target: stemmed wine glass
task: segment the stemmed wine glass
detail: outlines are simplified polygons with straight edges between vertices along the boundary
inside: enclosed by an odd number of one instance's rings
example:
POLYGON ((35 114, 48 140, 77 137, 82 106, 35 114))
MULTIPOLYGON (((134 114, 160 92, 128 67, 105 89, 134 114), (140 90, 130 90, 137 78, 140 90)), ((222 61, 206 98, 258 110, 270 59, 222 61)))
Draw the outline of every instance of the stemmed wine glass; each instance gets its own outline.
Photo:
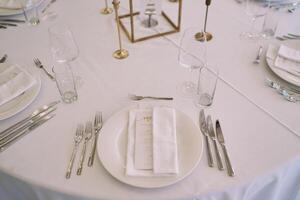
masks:
POLYGON ((245 32, 244 31, 241 35, 242 38, 247 39, 255 39, 259 37, 260 35, 259 33, 255 33, 254 29, 254 25, 256 21, 257 18, 265 16, 268 10, 270 3, 270 1, 269 0, 265 1, 251 0, 246 0, 245 3, 245 12, 251 19, 251 25, 249 31, 245 32))
POLYGON ((196 93, 197 89, 197 85, 196 83, 192 81, 192 75, 194 70, 200 68, 204 66, 206 62, 207 42, 205 38, 203 41, 199 41, 195 39, 195 34, 202 30, 198 28, 190 28, 185 31, 183 36, 181 40, 178 58, 180 65, 190 70, 190 79, 180 84, 177 89, 180 95, 187 98, 192 98, 196 93))
MULTIPOLYGON (((73 34, 69 28, 66 25, 62 24, 56 24, 52 26, 51 26, 48 31, 49 31, 50 49, 54 61, 60 63, 66 63, 70 68, 71 70, 71 62, 73 62, 79 55, 79 50, 75 40, 73 34)), ((76 76, 76 82, 81 79, 80 77, 76 76)))

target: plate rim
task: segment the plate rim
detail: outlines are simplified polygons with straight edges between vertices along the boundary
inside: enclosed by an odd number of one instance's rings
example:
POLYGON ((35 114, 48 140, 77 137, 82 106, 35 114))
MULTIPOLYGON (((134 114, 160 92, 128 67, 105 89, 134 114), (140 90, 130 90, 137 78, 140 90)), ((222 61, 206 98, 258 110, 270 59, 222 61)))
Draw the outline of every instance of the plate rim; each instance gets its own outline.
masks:
MULTIPOLYGON (((99 136, 97 140, 97 154, 100 161, 105 170, 113 177, 119 181, 125 184, 136 187, 145 189, 149 189, 160 188, 172 185, 184 179, 190 175, 198 165, 203 155, 204 145, 203 136, 200 130, 200 129, 192 119, 185 113, 175 108, 176 113, 178 112, 185 117, 190 120, 193 125, 199 130, 199 139, 200 137, 199 145, 201 145, 199 152, 200 152, 194 164, 184 175, 179 177, 174 180, 171 180, 167 183, 160 184, 156 185, 144 186, 146 185, 135 184, 129 181, 123 180, 125 179, 120 179, 117 174, 115 174, 109 169, 108 168, 102 158, 100 150, 101 146, 101 138, 103 134, 101 132, 102 130, 100 131, 99 136)), ((114 118, 118 117, 133 108, 137 108, 138 107, 132 105, 124 108, 114 113, 106 122, 107 123, 114 119, 114 118)), ((147 179, 152 177, 132 177, 138 179, 143 178, 147 179)))
MULTIPOLYGON (((299 79, 299 83, 296 82, 291 79, 288 78, 288 73, 276 68, 275 66, 274 68, 274 64, 275 60, 276 59, 270 58, 266 56, 266 61, 267 65, 272 72, 277 76, 287 82, 297 87, 300 87, 300 77, 299 79)), ((278 44, 274 45, 273 43, 271 46, 271 43, 268 47, 266 55, 269 51, 271 51, 270 47, 273 46, 273 48, 277 48, 278 46, 278 44)))
MULTIPOLYGON (((14 10, 10 9, 6 9, 2 8, 1 10, 7 10, 12 11, 10 12, 5 14, 1 13, 1 11, 0 12, 0 16, 2 17, 6 16, 10 16, 19 15, 23 13, 23 10, 21 9, 14 10)), ((45 0, 37 0, 37 2, 35 2, 36 7, 37 6, 41 6, 39 5, 45 0)), ((29 6, 31 7, 26 8, 26 10, 29 10, 33 8, 33 6, 29 6)))

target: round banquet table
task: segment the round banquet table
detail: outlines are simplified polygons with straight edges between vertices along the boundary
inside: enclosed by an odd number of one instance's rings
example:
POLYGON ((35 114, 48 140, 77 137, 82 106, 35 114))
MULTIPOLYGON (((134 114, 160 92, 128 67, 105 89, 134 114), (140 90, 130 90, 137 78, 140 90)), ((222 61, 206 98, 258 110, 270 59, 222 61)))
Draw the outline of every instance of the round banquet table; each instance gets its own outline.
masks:
MULTIPOLYGON (((208 30, 215 36, 209 45, 209 61, 219 66, 220 76, 213 105, 205 111, 221 122, 231 160, 236 172, 236 177, 231 177, 215 168, 208 167, 205 150, 200 162, 188 177, 170 186, 154 189, 144 189, 127 185, 114 178, 104 168, 97 156, 93 167, 84 167, 82 176, 73 175, 69 180, 65 179, 65 173, 74 143, 73 138, 77 124, 92 120, 96 110, 103 111, 104 124, 116 112, 135 103, 128 99, 128 93, 157 96, 174 96, 173 106, 186 114, 197 124, 200 109, 194 105, 192 100, 181 97, 176 90, 177 85, 189 78, 189 71, 179 65, 177 58, 179 43, 184 29, 194 26, 202 27, 205 10, 204 2, 195 0, 183 1, 181 32, 171 35, 133 44, 122 34, 124 48, 129 51, 129 58, 122 60, 113 59, 112 54, 118 47, 117 35, 114 14, 102 15, 98 12, 104 5, 104 1, 97 0, 85 1, 64 0, 55 2, 48 10, 58 13, 57 19, 43 20, 37 27, 30 27, 25 25, 0 31, 0 55, 8 53, 8 62, 17 63, 36 70, 40 74, 42 81, 42 88, 34 102, 21 112, 10 118, 0 121, 1 131, 25 117, 36 108, 60 98, 56 85, 42 72, 35 68, 32 59, 38 57, 49 70, 53 64, 49 50, 48 29, 51 25, 61 22, 67 24, 72 31, 79 47, 80 55, 72 64, 75 75, 81 79, 78 89, 79 99, 71 104, 60 104, 53 119, 31 132, 6 150, 0 154, 0 199, 56 199, 222 199, 299 199, 299 188, 300 176, 299 167, 300 144, 299 103, 291 103, 286 101, 273 90, 263 83, 266 76, 280 81, 269 69, 263 56, 262 62, 257 66, 252 63, 260 43, 266 49, 269 43, 280 43, 274 40, 251 42, 241 40, 238 34, 249 29, 249 22, 241 4, 233 0, 213 1, 209 11, 208 30)), ((277 32, 278 35, 289 32, 300 33, 300 24, 296 22, 300 15, 299 10, 293 13, 283 13, 277 32)), ((121 7, 127 5, 127 1, 121 0, 121 7)), ((257 26, 262 25, 259 18, 257 26)))

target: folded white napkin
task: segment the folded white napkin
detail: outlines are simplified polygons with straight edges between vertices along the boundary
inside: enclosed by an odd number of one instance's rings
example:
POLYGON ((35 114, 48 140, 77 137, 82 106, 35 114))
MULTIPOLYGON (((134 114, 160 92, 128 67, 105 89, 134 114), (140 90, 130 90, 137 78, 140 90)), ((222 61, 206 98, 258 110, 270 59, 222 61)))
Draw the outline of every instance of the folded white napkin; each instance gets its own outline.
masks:
POLYGON ((293 61, 298 58, 296 52, 300 53, 296 50, 294 50, 287 47, 280 48, 277 47, 273 45, 270 45, 267 52, 267 58, 274 60, 274 67, 275 67, 284 71, 295 76, 300 76, 300 62, 297 62, 293 61), (286 49, 289 49, 288 52, 290 49, 292 53, 287 53, 286 49), (287 59, 292 57, 294 59, 294 60, 293 60, 289 59, 287 59), (281 48, 281 54, 280 56, 280 49, 281 48))
POLYGON ((11 9, 21 9, 23 8, 25 4, 25 0, 0 0, 0 8, 11 9))
POLYGON ((278 56, 279 56, 286 59, 296 62, 300 62, 300 51, 293 49, 284 45, 280 45, 279 51, 278 52, 278 56))
POLYGON ((176 175, 178 172, 178 162, 176 132, 176 118, 174 109, 165 107, 154 107, 156 108, 136 109, 130 110, 129 114, 128 133, 127 159, 126 166, 126 175, 133 176, 165 176, 176 175))
POLYGON ((35 84, 36 84, 36 79, 26 71, 17 65, 14 65, 8 66, 5 64, 0 64, 0 70, 1 68, 0 75, 0 106, 4 104, 18 96, 30 88, 35 84))
POLYGON ((178 173, 178 159, 177 150, 176 127, 176 117, 174 108, 160 107, 154 107, 153 110, 153 170, 155 174, 163 174, 165 173, 170 174, 174 174, 178 173))

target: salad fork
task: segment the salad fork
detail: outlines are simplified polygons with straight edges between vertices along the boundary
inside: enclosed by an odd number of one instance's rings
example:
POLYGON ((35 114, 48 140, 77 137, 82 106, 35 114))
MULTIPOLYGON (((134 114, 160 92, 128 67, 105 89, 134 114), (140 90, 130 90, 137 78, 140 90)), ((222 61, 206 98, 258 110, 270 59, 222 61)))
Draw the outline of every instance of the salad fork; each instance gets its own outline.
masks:
POLYGON ((66 178, 68 179, 70 178, 73 165, 75 157, 76 157, 78 147, 83 138, 83 132, 84 128, 82 124, 79 124, 77 127, 74 139, 75 144, 74 147, 71 157, 70 161, 69 162, 66 174, 66 178))
POLYGON ((128 95, 131 100, 139 101, 140 100, 147 99, 162 100, 173 100, 173 97, 161 97, 145 96, 139 96, 134 94, 130 94, 128 95))
POLYGON ((86 149, 88 141, 91 139, 93 130, 92 129, 93 125, 92 127, 92 122, 88 121, 86 124, 84 136, 84 143, 80 158, 78 170, 77 168, 77 175, 81 175, 83 166, 83 163, 85 159, 86 149))
POLYGON ((51 80, 55 80, 55 79, 44 67, 41 62, 37 57, 36 59, 35 57, 34 62, 37 67, 42 69, 51 80))
POLYGON ((89 157, 88 162, 88 166, 91 167, 93 165, 95 152, 97 140, 99 133, 99 132, 101 129, 103 124, 102 119, 102 112, 96 112, 95 118, 94 121, 94 136, 92 142, 92 147, 89 157))

